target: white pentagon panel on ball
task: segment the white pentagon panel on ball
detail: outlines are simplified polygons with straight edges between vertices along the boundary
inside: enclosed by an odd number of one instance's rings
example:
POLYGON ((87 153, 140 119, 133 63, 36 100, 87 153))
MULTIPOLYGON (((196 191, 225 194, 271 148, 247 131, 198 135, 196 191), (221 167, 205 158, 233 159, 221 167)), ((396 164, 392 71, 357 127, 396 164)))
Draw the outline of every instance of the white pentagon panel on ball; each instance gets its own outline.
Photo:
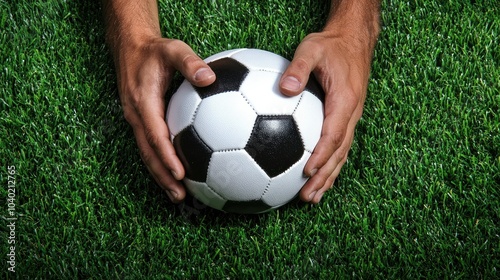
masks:
POLYGON ((307 91, 302 92, 302 98, 299 103, 293 115, 296 122, 302 138, 304 144, 305 150, 312 152, 320 138, 321 134, 324 117, 324 108, 322 102, 314 95, 307 91))
POLYGON ((191 193, 195 197, 204 204, 216 209, 221 210, 226 202, 221 196, 210 189, 206 183, 198 182, 190 180, 186 178, 183 181, 187 188, 191 193))
POLYGON ((238 49, 227 50, 216 54, 215 54, 204 59, 205 62, 207 63, 226 57, 230 57, 236 53, 247 50, 248 49, 242 48, 238 49))
POLYGON ((273 207, 278 207, 288 202, 293 199, 307 181, 308 178, 304 176, 303 170, 311 154, 309 152, 305 151, 301 159, 295 163, 292 167, 281 174, 271 179, 270 184, 266 192, 262 197, 262 201, 269 205, 273 207))
POLYGON ((247 67, 252 70, 263 70, 273 72, 283 73, 287 68, 290 63, 287 59, 284 58, 279 55, 267 51, 256 49, 246 49, 246 50, 232 54, 231 58, 235 59, 243 64, 247 67))
POLYGON ((245 97, 256 112, 260 115, 291 115, 296 107, 300 99, 300 96, 289 97, 282 94, 279 89, 279 81, 281 74, 277 73, 262 71, 250 71, 240 87, 240 91, 245 97))
POLYGON ((185 80, 181 85, 177 91, 172 97, 167 110, 166 117, 171 135, 177 135, 181 131, 192 123, 196 110, 198 106, 201 101, 201 99, 190 83, 185 80))
POLYGON ((210 162, 208 170, 207 183, 209 186, 224 198, 228 200, 247 201, 260 199, 267 186, 270 179, 267 175, 247 153, 245 150, 235 150, 237 151, 217 152, 213 153, 210 162))
POLYGON ((214 151, 220 150, 237 149, 244 148, 248 139, 251 134, 255 120, 257 115, 248 104, 240 93, 236 92, 225 92, 205 98, 201 103, 198 108, 193 125, 201 139, 214 151))

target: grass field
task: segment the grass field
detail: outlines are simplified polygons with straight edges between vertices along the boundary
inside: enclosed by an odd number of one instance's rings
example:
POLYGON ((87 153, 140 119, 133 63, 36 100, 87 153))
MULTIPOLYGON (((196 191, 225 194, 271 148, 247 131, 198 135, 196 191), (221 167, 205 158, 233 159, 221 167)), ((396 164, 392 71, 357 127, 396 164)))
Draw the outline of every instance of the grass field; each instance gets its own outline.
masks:
MULTIPOLYGON (((382 7, 383 28, 375 54, 367 101, 348 161, 334 187, 316 206, 296 202, 268 214, 251 216, 232 215, 205 208, 189 198, 183 205, 173 205, 154 182, 141 162, 131 128, 124 120, 118 98, 113 65, 105 43, 99 1, 0 1, 0 156, 2 165, 0 194, 0 279, 150 279, 293 279, 372 278, 491 279, 500 277, 500 9, 497 1, 384 1, 382 7), (15 274, 9 271, 9 255, 15 254, 15 274), (16 198, 9 205, 9 191, 14 185, 16 198)), ((251 47, 269 50, 290 58, 303 36, 322 27, 328 6, 324 1, 258 1, 244 0, 228 6, 225 1, 160 1, 161 24, 165 35, 184 40, 203 57, 230 48, 251 47)))

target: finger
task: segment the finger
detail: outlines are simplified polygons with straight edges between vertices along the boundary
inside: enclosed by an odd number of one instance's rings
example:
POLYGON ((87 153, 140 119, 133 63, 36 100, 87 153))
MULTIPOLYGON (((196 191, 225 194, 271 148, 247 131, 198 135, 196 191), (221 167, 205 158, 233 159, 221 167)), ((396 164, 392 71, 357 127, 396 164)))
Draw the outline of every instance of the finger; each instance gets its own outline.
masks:
MULTIPOLYGON (((320 202, 322 198, 324 193, 333 187, 333 185, 338 176, 339 175, 342 168, 347 161, 347 155, 345 155, 340 161, 337 165, 334 170, 327 179, 324 184, 316 193, 313 197, 310 202, 314 204, 316 204, 320 202)), ((352 140, 348 142, 352 144, 352 140)))
POLYGON ((340 164, 339 164, 332 174, 330 175, 321 189, 319 189, 311 200, 310 203, 316 204, 320 202, 325 192, 332 188, 335 181, 339 174, 342 167, 345 162, 340 164))
MULTIPOLYGON (((309 202, 313 202, 313 200, 317 195, 322 193, 327 190, 320 191, 328 184, 328 179, 331 178, 332 173, 336 168, 339 162, 338 158, 332 156, 322 168, 317 171, 307 182, 301 190, 300 192, 300 196, 303 201, 309 202)), ((334 177, 331 181, 333 182, 334 177)))
MULTIPOLYGON (((325 165, 334 152, 341 148, 348 133, 352 133, 356 124, 359 119, 358 114, 354 112, 357 111, 362 110, 362 105, 359 104, 356 96, 348 91, 337 94, 333 98, 331 95, 327 97, 325 108, 326 114, 323 124, 322 130, 322 134, 313 152, 304 169, 304 173, 308 176, 312 176, 318 169, 325 165), (335 99, 332 101, 327 99, 335 99)), ((349 152, 343 148, 340 152, 343 154, 349 152)))
POLYGON ((182 164, 178 158, 171 142, 168 128, 164 119, 165 111, 164 104, 160 97, 155 96, 151 96, 146 98, 141 104, 141 107, 139 111, 141 115, 143 127, 141 131, 143 132, 143 137, 147 140, 148 146, 152 148, 164 167, 168 169, 175 179, 180 180, 184 177, 185 172, 182 164))
MULTIPOLYGON (((325 184, 326 180, 325 178, 328 178, 330 174, 328 174, 327 168, 322 168, 322 169, 318 171, 315 175, 308 180, 301 190, 299 195, 300 195, 301 200, 305 201, 306 202, 311 202, 318 192, 325 184)), ((333 160, 333 158, 330 165, 334 165, 333 160)))
POLYGON ((328 190, 333 184, 334 181, 340 173, 341 168, 347 160, 348 152, 352 144, 354 137, 353 128, 345 139, 340 149, 339 149, 329 157, 327 162, 311 177, 301 190, 300 196, 303 201, 314 203, 318 203, 320 200, 324 192, 328 190))
MULTIPOLYGON (((334 153, 343 153, 347 152, 338 144, 344 142, 347 129, 345 126, 345 120, 341 120, 337 119, 336 122, 337 127, 329 129, 323 128, 323 130, 330 130, 322 135, 311 156, 306 164, 304 168, 304 172, 306 176, 313 176, 321 168, 327 163, 334 153), (338 151, 339 149, 343 150, 338 151)), ((330 119, 335 118, 334 116, 330 116, 325 119, 326 122, 330 121, 330 119)))
POLYGON ((280 89, 283 94, 290 96, 298 95, 303 91, 308 81, 310 74, 317 66, 321 59, 320 50, 321 46, 305 39, 298 47, 291 62, 283 74, 280 80, 280 89))
POLYGON ((170 172, 162 163, 160 159, 154 150, 150 146, 144 135, 144 131, 140 129, 136 129, 134 132, 140 152, 141 157, 146 166, 148 170, 155 180, 163 190, 165 190, 172 202, 177 203, 181 201, 185 198, 185 190, 181 182, 174 178, 170 172))
POLYGON ((169 43, 165 45, 164 54, 169 62, 191 83, 197 86, 203 87, 212 84, 216 78, 215 74, 207 64, 197 55, 194 52, 187 44, 179 40, 170 40, 169 43))

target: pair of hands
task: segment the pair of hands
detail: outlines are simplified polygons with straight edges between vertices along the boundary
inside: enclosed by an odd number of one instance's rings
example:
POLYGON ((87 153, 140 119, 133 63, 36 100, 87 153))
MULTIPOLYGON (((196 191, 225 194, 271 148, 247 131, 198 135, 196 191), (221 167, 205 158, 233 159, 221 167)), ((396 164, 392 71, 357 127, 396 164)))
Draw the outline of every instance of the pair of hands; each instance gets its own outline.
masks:
MULTIPOLYGON (((320 140, 304 169, 304 174, 310 178, 300 191, 300 198, 305 202, 318 203, 326 190, 331 188, 347 158, 353 139, 355 126, 362 114, 369 74, 369 62, 366 55, 357 53, 339 37, 326 31, 308 35, 297 48, 293 60, 283 75, 279 86, 283 94, 291 96, 300 94, 307 83, 310 73, 314 73, 325 92, 325 117, 320 140)), ((123 58, 117 67, 120 96, 125 117, 133 129, 142 159, 157 183, 164 189, 171 200, 176 203, 182 201, 186 195, 185 189, 180 180, 184 177, 185 171, 170 141, 169 131, 165 121, 165 94, 176 70, 180 71, 183 76, 194 85, 202 87, 209 85, 215 81, 215 75, 205 62, 198 57, 189 46, 182 41, 162 38, 144 39, 141 43, 125 47, 122 51, 123 58)))

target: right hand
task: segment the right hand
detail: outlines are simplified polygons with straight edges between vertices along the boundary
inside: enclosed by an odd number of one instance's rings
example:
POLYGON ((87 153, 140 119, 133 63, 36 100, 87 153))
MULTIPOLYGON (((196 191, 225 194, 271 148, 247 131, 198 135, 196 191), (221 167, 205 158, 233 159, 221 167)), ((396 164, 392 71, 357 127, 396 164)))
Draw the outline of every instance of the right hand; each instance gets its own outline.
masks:
POLYGON ((165 94, 177 69, 187 80, 196 86, 208 86, 216 80, 215 74, 205 62, 197 56, 191 48, 183 42, 178 40, 161 38, 149 38, 135 44, 122 44, 119 56, 115 61, 117 71, 119 92, 125 118, 133 129, 142 160, 155 180, 166 192, 173 203, 180 203, 185 197, 186 193, 183 184, 179 181, 184 178, 185 171, 170 140, 170 135, 165 119, 165 94))

